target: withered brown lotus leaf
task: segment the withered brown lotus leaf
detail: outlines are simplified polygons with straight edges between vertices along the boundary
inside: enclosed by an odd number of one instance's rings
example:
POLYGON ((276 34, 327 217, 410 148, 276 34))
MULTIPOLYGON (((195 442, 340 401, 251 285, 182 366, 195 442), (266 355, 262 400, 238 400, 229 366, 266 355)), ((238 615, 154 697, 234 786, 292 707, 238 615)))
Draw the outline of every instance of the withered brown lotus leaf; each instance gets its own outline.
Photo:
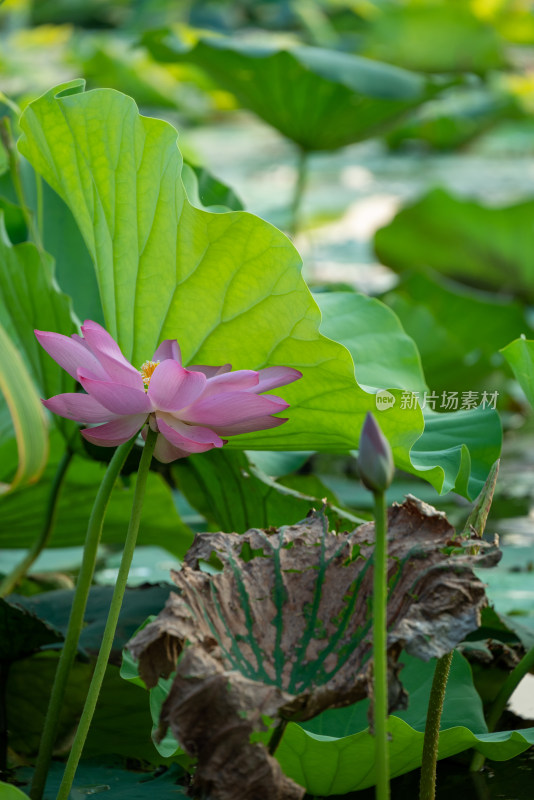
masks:
MULTIPOLYGON (((213 800, 276 798, 286 800, 302 797, 305 791, 281 774, 277 763, 260 743, 250 744, 250 735, 276 720, 306 721, 328 708, 345 706, 370 695, 372 674, 372 600, 374 523, 366 523, 351 533, 329 533, 325 516, 315 512, 300 524, 267 531, 252 529, 242 535, 222 533, 198 534, 181 571, 172 573, 178 592, 171 594, 164 610, 128 644, 139 663, 140 674, 149 687, 176 670, 174 682, 161 712, 161 734, 169 726, 186 752, 199 758, 194 787, 199 795, 213 800), (224 569, 214 576, 200 570, 200 563, 209 561, 214 553, 224 569)), ((478 538, 475 543, 457 536, 443 513, 410 496, 402 505, 394 505, 389 512, 388 555, 389 600, 388 605, 389 710, 406 706, 406 696, 399 679, 398 655, 402 649, 425 660, 445 654, 479 625, 480 610, 486 603, 484 587, 471 570, 472 565, 497 563, 501 553, 478 538), (476 543, 477 555, 468 555, 476 543)))

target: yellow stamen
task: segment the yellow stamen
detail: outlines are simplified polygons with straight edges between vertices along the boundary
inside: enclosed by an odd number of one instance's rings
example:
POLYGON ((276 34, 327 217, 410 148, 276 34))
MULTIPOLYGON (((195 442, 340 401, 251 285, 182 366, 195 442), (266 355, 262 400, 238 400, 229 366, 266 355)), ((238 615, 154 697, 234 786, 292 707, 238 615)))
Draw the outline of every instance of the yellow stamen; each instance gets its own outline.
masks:
POLYGON ((141 372, 143 382, 148 390, 150 382, 152 376, 157 366, 159 365, 160 361, 152 361, 148 360, 143 363, 140 369, 140 374, 141 372))

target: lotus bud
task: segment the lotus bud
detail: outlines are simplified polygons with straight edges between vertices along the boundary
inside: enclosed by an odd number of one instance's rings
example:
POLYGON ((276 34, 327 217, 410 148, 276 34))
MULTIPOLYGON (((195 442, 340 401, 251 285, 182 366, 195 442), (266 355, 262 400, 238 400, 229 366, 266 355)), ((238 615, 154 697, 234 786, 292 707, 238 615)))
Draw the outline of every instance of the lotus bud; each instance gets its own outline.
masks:
POLYGON ((363 425, 360 438, 358 461, 358 466, 361 479, 364 485, 373 492, 383 492, 389 487, 393 479, 395 470, 391 448, 388 441, 383 434, 378 424, 372 414, 368 412, 363 425))

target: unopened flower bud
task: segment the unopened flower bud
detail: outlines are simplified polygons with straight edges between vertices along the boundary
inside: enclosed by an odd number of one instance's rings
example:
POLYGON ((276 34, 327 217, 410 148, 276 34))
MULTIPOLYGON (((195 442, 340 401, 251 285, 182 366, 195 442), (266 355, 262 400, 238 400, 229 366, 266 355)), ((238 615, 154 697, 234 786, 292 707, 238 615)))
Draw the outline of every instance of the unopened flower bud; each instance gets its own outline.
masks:
POLYGON ((358 461, 358 466, 361 479, 365 486, 373 492, 384 492, 390 485, 394 476, 394 463, 391 448, 388 441, 383 434, 372 414, 368 412, 363 425, 360 438, 358 461))

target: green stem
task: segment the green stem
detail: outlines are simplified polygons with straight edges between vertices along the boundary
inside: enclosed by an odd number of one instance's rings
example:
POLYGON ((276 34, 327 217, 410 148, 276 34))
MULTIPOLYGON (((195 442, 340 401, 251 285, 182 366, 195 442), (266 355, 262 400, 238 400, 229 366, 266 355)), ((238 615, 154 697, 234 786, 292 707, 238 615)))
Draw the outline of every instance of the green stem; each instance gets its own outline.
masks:
POLYGON ((38 249, 42 251, 42 243, 39 231, 33 215, 26 202, 20 171, 20 159, 12 133, 10 119, 5 117, 0 125, 0 135, 9 157, 9 165, 11 178, 17 199, 22 211, 28 231, 38 249))
POLYGON ((437 660, 429 699, 424 737, 423 748, 419 800, 434 800, 436 785, 436 770, 438 754, 440 723, 448 678, 453 656, 453 650, 437 660))
POLYGON ((84 548, 83 558, 75 592, 66 635, 57 668, 46 717, 30 793, 31 800, 41 800, 56 737, 60 713, 63 705, 65 690, 77 650, 79 637, 82 629, 86 605, 91 585, 106 511, 115 482, 136 438, 136 437, 117 448, 108 467, 98 491, 90 516, 84 548))
POLYGON ((298 231, 300 223, 300 215, 302 200, 307 182, 308 172, 308 152, 300 147, 299 152, 297 166, 297 176, 293 197, 291 205, 289 232, 294 236, 298 231))
POLYGON ((73 456, 73 452, 67 448, 59 464, 50 489, 43 527, 39 536, 23 559, 12 571, 9 575, 5 576, 0 585, 0 597, 4 597, 12 592, 46 546, 54 528, 57 512, 58 501, 65 476, 73 456))
POLYGON ((375 505, 374 509, 375 525, 374 574, 373 599, 373 646, 374 678, 373 690, 376 786, 375 797, 379 800, 389 800, 390 795, 389 780, 388 725, 387 644, 387 593, 388 589, 387 574, 387 514, 385 492, 375 491, 374 495, 375 505))
MULTIPOLYGON (((490 734, 494 731, 497 725, 509 699, 525 675, 534 668, 534 646, 525 655, 512 671, 502 686, 491 706, 487 719, 487 724, 490 734)), ((481 769, 484 764, 485 756, 481 753, 477 751, 474 755, 470 768, 471 771, 477 771, 481 769)))
POLYGON ((148 427, 146 440, 139 466, 130 520, 122 557, 100 649, 85 704, 56 800, 68 800, 77 768, 94 713, 107 667, 113 643, 129 572, 136 544, 146 484, 152 457, 158 434, 148 427))
POLYGON ((288 720, 284 719, 281 719, 278 724, 273 731, 269 741, 268 750, 270 755, 274 755, 278 746, 279 745, 284 733, 287 726, 288 720))

